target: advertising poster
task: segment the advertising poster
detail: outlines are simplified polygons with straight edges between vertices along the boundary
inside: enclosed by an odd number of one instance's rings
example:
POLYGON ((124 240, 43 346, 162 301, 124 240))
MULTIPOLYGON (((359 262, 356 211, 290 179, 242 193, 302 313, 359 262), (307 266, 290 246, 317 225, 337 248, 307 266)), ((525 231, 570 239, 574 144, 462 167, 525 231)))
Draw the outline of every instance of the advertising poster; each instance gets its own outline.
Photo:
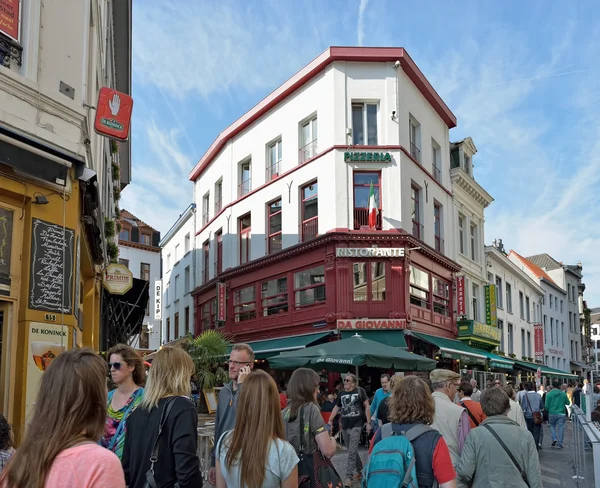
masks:
POLYGON ((57 356, 68 348, 69 338, 67 334, 69 330, 69 326, 63 326, 43 323, 31 322, 29 329, 29 336, 27 366, 26 403, 26 423, 29 423, 32 409, 35 405, 35 401, 39 388, 40 382, 45 371, 57 356))
POLYGON ((19 42, 19 32, 20 10, 20 0, 0 0, 0 32, 17 42, 19 42))

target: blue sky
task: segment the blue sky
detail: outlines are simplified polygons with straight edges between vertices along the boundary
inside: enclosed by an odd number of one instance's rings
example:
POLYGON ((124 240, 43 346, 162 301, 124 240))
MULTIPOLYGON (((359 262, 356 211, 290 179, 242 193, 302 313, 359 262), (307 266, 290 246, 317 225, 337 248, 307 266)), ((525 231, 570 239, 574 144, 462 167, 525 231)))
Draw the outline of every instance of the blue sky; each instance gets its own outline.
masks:
POLYGON ((474 159, 476 180, 496 199, 486 212, 486 243, 501 237, 506 247, 525 255, 547 252, 560 262, 583 263, 588 306, 600 306, 600 62, 600 3, 586 0, 578 2, 517 1, 434 1, 412 2, 364 0, 263 0, 215 2, 196 0, 139 0, 133 3, 133 93, 135 102, 132 128, 133 182, 123 193, 121 206, 165 233, 192 200, 192 186, 187 175, 218 133, 330 45, 399 46, 405 48, 459 120, 450 140, 472 137, 479 151, 474 159))

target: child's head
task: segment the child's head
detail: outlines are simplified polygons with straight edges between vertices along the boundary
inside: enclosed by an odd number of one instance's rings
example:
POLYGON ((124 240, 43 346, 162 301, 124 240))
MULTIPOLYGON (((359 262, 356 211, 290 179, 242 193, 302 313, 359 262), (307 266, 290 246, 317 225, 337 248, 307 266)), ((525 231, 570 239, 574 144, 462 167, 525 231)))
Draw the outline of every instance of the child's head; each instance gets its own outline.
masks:
POLYGON ((7 450, 12 447, 12 437, 11 428, 8 422, 4 416, 0 413, 0 450, 7 450))

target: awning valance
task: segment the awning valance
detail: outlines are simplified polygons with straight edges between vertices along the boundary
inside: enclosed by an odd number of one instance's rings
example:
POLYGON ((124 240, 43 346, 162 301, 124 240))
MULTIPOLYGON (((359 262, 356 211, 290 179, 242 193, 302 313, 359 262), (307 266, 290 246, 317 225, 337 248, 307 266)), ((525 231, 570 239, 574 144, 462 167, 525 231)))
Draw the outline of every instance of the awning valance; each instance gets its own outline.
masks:
POLYGON ((410 331, 409 334, 438 348, 442 357, 446 358, 459 360, 467 364, 479 364, 484 365, 488 358, 482 351, 474 349, 466 345, 462 342, 458 340, 443 338, 422 333, 414 332, 410 331))
POLYGON ((366 339, 384 344, 395 347, 407 348, 405 337, 402 330, 361 330, 359 331, 355 330, 342 331, 341 334, 342 340, 351 337, 357 333, 366 339))
POLYGON ((277 338, 248 342, 248 344, 253 349, 256 358, 262 359, 274 356, 281 352, 297 350, 305 348, 310 345, 331 334, 331 331, 315 333, 294 336, 277 338))

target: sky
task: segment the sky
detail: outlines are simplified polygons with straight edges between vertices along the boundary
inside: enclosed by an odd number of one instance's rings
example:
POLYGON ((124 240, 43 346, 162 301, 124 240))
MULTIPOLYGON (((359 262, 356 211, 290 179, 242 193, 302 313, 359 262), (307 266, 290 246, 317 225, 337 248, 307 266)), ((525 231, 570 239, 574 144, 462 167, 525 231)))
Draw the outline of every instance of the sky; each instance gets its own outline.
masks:
POLYGON ((133 181, 123 192, 121 206, 164 234, 193 200, 192 185, 187 175, 221 131, 331 45, 404 47, 458 119, 458 126, 450 131, 451 142, 470 136, 479 150, 473 160, 476 180, 496 199, 485 213, 486 245, 501 237, 507 250, 513 249, 525 256, 546 252, 564 264, 582 263, 588 307, 600 306, 600 62, 600 2, 496 1, 492 0, 403 2, 396 0, 261 0, 216 2, 201 0, 136 0, 133 9, 133 88, 134 106, 132 127, 133 181))

